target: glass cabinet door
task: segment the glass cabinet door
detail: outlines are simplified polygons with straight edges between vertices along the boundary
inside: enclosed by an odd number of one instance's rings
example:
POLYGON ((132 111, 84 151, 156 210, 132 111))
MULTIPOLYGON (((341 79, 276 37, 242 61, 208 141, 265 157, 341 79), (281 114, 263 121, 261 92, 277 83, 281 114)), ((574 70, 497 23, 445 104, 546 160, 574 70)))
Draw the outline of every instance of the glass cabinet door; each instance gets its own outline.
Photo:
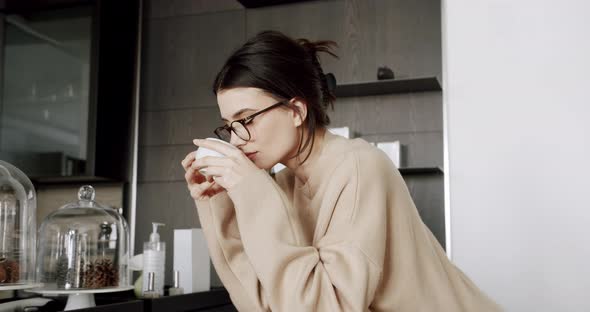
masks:
POLYGON ((87 157, 92 24, 92 7, 78 7, 74 8, 15 15, 4 15, 0 29, 2 42, 0 54, 2 56, 0 82, 0 159, 7 161, 22 169, 28 175, 34 177, 84 175, 87 157))

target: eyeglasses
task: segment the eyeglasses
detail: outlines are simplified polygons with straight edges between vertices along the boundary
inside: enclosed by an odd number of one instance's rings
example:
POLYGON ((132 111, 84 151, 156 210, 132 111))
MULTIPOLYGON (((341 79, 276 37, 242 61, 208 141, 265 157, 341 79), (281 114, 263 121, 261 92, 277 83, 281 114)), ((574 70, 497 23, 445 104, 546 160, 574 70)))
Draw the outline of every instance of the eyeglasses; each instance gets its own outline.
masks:
POLYGON ((254 118, 259 115, 272 109, 285 104, 285 101, 281 101, 244 118, 232 122, 228 125, 222 126, 215 129, 214 132, 218 138, 226 142, 230 142, 232 132, 238 136, 241 139, 248 142, 251 138, 250 132, 246 126, 253 121, 254 118))

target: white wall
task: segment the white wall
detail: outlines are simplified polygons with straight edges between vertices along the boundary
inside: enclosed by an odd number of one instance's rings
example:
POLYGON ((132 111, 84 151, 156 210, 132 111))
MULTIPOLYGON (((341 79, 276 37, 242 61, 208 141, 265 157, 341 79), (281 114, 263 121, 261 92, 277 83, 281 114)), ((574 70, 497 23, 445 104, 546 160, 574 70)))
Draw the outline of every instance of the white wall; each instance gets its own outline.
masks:
POLYGON ((506 0, 443 0, 443 62, 445 121, 448 157, 446 163, 448 180, 452 259, 486 292, 509 311, 590 311, 590 190, 590 1, 506 0))

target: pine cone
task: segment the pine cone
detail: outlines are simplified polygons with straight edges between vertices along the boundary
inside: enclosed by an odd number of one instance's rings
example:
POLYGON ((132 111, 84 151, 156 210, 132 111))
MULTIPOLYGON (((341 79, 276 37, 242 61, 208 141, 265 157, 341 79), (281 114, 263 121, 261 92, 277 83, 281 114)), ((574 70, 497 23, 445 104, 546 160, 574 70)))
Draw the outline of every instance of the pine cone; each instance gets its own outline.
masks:
POLYGON ((8 272, 7 273, 5 262, 1 262, 3 263, 0 263, 0 283, 5 283, 7 282, 8 272))
POLYGON ((117 286, 118 282, 118 269, 114 265, 112 261, 108 259, 98 259, 93 264, 86 266, 85 279, 85 288, 99 288, 117 286))
POLYGON ((0 262, 0 283, 13 283, 18 282, 20 278, 20 274, 19 265, 16 261, 12 260, 5 259, 0 262))
POLYGON ((6 263, 6 269, 8 281, 8 283, 15 283, 19 281, 20 279, 20 269, 19 265, 16 261, 12 260, 8 260, 6 263))
POLYGON ((95 269, 93 263, 89 263, 85 266, 84 270, 83 287, 86 288, 95 288, 94 285, 94 278, 93 278, 95 274, 94 271, 95 269))

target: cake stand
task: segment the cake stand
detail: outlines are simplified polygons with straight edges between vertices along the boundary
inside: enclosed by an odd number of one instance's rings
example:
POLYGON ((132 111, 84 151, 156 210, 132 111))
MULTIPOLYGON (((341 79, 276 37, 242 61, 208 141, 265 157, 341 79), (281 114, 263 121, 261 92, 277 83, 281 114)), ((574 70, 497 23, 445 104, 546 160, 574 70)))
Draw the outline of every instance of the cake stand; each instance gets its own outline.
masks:
POLYGON ((33 288, 37 288, 42 286, 42 284, 36 283, 31 284, 19 283, 15 283, 11 284, 6 284, 4 285, 0 284, 0 291, 20 290, 24 290, 33 288))
POLYGON ((94 298, 94 294, 99 293, 105 293, 118 292, 125 291, 133 289, 133 286, 125 286, 123 287, 112 287, 96 289, 72 289, 68 290, 64 289, 55 289, 51 290, 38 288, 39 289, 31 289, 27 291, 49 296, 64 295, 68 295, 67 303, 65 309, 65 311, 77 309, 87 308, 96 306, 94 298))

